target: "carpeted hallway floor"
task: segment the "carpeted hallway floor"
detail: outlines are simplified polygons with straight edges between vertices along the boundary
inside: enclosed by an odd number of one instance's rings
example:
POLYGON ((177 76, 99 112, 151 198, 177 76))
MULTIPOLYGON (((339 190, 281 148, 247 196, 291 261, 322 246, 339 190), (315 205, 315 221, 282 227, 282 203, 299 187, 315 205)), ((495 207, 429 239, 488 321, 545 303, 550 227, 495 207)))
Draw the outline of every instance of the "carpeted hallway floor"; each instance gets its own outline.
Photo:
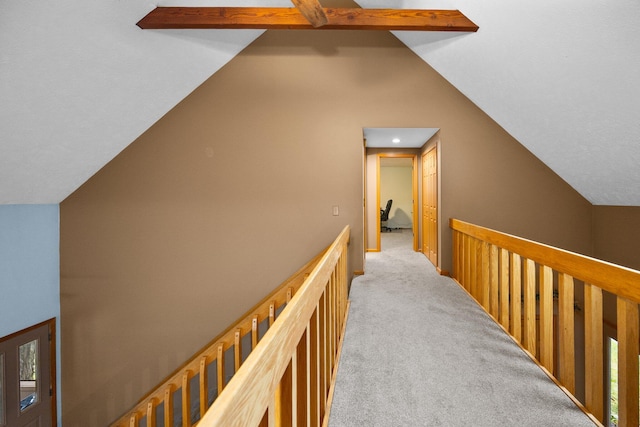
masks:
POLYGON ((382 234, 382 252, 366 254, 366 275, 355 278, 350 292, 351 305, 329 421, 329 427, 460 426, 589 426, 594 425, 548 377, 537 367, 459 286, 450 279, 437 274, 435 269, 421 253, 413 252, 411 230, 382 234))

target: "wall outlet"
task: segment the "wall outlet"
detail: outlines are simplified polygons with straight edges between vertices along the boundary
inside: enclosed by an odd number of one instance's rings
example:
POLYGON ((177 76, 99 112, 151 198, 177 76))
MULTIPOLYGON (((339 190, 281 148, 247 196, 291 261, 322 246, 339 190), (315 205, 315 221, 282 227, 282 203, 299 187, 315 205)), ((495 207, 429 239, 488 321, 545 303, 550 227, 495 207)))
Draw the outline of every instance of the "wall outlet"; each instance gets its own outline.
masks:
POLYGON ((338 216, 339 214, 339 206, 335 205, 332 209, 333 209, 333 216, 338 216))

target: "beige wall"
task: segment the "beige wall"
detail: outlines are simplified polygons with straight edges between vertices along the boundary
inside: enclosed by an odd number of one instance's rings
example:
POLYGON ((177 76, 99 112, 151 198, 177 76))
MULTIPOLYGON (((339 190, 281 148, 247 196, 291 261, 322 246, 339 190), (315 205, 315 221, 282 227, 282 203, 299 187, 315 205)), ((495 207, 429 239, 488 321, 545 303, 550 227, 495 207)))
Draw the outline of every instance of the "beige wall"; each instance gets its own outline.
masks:
POLYGON ((634 269, 640 270, 640 207, 608 206, 594 206, 593 211, 595 257, 634 269))
POLYGON ((64 426, 103 426, 119 415, 149 389, 333 239, 346 223, 352 225, 350 272, 363 269, 363 167, 362 127, 440 127, 442 267, 449 270, 451 249, 447 221, 452 216, 581 252, 590 251, 591 212, 590 205, 483 113, 389 33, 332 31, 271 31, 261 37, 193 93, 61 204, 61 298, 63 418, 64 426), (340 206, 340 216, 332 216, 332 205, 340 206))

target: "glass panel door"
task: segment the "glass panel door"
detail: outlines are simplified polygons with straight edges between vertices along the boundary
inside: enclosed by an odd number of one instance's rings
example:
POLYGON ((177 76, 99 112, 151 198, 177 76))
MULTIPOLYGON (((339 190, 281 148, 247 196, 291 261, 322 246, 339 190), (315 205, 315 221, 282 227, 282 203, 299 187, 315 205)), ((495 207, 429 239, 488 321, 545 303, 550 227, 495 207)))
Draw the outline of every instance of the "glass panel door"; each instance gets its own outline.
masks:
POLYGON ((0 427, 50 427, 55 425, 55 374, 52 370, 55 365, 55 334, 55 318, 0 338, 0 427))

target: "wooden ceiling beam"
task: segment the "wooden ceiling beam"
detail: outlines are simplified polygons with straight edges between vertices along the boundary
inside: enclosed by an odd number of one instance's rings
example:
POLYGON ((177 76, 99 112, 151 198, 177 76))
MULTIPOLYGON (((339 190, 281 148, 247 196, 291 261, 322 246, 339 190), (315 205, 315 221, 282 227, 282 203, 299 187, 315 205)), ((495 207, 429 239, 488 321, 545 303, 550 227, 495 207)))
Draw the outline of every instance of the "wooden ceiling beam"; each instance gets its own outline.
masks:
MULTIPOLYGON (((295 8, 217 7, 157 7, 136 24, 143 29, 314 29, 308 20, 295 8)), ((380 9, 344 8, 323 8, 328 19, 327 23, 315 29, 392 30, 407 31, 444 31, 475 32, 479 27, 457 10, 380 9)))
POLYGON ((328 22, 328 18, 324 10, 318 0, 291 0, 294 5, 313 27, 317 28, 327 24, 328 22))

